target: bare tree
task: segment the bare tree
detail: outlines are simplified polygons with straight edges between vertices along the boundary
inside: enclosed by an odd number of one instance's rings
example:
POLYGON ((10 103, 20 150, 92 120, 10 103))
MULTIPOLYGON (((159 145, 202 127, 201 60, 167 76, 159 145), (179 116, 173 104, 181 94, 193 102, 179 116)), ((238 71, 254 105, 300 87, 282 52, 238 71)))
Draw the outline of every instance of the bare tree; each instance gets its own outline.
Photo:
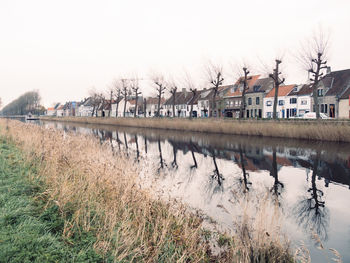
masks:
POLYGON ((122 85, 122 89, 121 93, 124 99, 124 104, 123 117, 127 116, 126 115, 126 105, 128 98, 127 99, 129 92, 129 91, 127 83, 127 79, 121 79, 122 85))
MULTIPOLYGON (((223 67, 220 65, 216 65, 211 62, 209 62, 209 64, 207 68, 206 67, 206 71, 208 78, 209 81, 212 86, 213 92, 211 109, 212 108, 210 112, 209 111, 210 117, 213 117, 213 114, 215 106, 216 96, 217 96, 219 87, 223 84, 224 79, 222 75, 223 75, 223 67)), ((218 118, 218 113, 217 116, 218 118)))
POLYGON ((174 83, 170 83, 170 92, 172 96, 172 108, 173 116, 172 115, 173 119, 176 115, 175 114, 176 94, 177 90, 177 85, 173 82, 174 83))
POLYGON ((243 84, 242 93, 241 103, 240 108, 240 112, 239 117, 240 119, 244 118, 244 113, 246 104, 245 100, 245 96, 246 92, 249 88, 248 81, 249 80, 252 78, 248 76, 250 72, 247 67, 243 67, 243 70, 244 76, 240 78, 240 84, 243 84))
POLYGON ((272 74, 269 74, 269 77, 273 79, 274 83, 275 92, 274 96, 273 115, 273 119, 277 120, 277 112, 278 94, 279 87, 285 80, 285 78, 282 78, 282 79, 278 76, 282 74, 279 70, 279 66, 282 62, 282 60, 278 59, 276 59, 275 62, 275 67, 272 74))
POLYGON ((139 86, 138 79, 137 77, 130 80, 130 85, 132 90, 135 94, 135 106, 134 117, 138 116, 137 115, 138 107, 138 96, 142 93, 138 91, 140 90, 139 86))
MULTIPOLYGON (((115 98, 116 108, 116 113, 115 117, 118 117, 118 110, 120 101, 123 99, 121 92, 122 88, 122 81, 120 80, 115 79, 112 84, 111 92, 112 91, 114 95, 113 97, 112 95, 112 99, 115 98)), ((111 112, 112 110, 112 104, 111 106, 111 112)))
POLYGON ((152 78, 153 83, 156 85, 157 96, 158 100, 157 117, 160 117, 160 109, 161 99, 166 89, 166 86, 164 78, 162 75, 157 75, 152 78))
POLYGON ((190 102, 190 114, 189 118, 192 119, 193 115, 193 104, 197 94, 197 88, 196 88, 192 79, 188 73, 186 71, 185 78, 185 84, 190 90, 192 94, 192 96, 190 102))
POLYGON ((89 90, 89 94, 91 102, 92 108, 93 106, 92 113, 92 118, 95 115, 97 117, 98 108, 99 108, 101 101, 100 97, 97 91, 93 88, 89 90))
POLYGON ((316 118, 320 120, 320 112, 318 100, 318 96, 317 91, 319 83, 323 76, 323 70, 327 68, 327 53, 329 46, 329 37, 324 33, 322 29, 319 29, 318 33, 314 33, 313 37, 309 40, 305 42, 301 49, 298 59, 302 65, 308 72, 311 76, 309 80, 311 81, 311 85, 313 93, 313 97, 316 114, 316 118))
POLYGON ((146 119, 147 115, 147 111, 146 113, 147 105, 147 101, 145 97, 143 100, 143 106, 144 116, 146 119))

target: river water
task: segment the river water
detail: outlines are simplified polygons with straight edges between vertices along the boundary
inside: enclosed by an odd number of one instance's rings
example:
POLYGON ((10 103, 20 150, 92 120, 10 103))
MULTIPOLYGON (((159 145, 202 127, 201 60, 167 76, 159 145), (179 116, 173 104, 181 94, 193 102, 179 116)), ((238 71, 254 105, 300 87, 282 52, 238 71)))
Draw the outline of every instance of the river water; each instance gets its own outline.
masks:
POLYGON ((295 245, 304 244, 309 250, 313 262, 331 262, 333 256, 327 249, 334 248, 341 254, 343 262, 350 262, 350 143, 329 143, 284 139, 180 132, 149 129, 53 122, 44 121, 41 125, 62 130, 95 135, 102 141, 110 142, 113 151, 122 151, 131 156, 136 163, 142 161, 143 167, 152 167, 156 172, 150 184, 156 184, 157 190, 170 197, 178 199, 193 208, 201 211, 224 229, 233 228, 233 218, 239 209, 234 201, 234 193, 238 191, 251 195, 265 190, 274 195, 283 214, 282 227, 295 245), (321 250, 313 235, 316 234, 326 249, 321 250))

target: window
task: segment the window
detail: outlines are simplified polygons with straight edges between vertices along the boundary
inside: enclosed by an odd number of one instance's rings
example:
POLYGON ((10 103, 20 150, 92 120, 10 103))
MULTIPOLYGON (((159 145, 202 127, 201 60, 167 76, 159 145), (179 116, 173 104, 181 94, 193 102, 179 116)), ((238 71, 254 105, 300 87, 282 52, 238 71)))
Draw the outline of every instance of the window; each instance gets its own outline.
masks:
POLYGON ((267 118, 271 118, 272 117, 272 113, 271 112, 267 112, 267 118))
POLYGON ((260 103, 260 97, 256 97, 256 105, 259 105, 260 103))
POLYGON ((259 85, 254 85, 253 88, 254 92, 258 92, 260 90, 261 86, 259 85))
POLYGON ((252 98, 248 98, 248 105, 252 105, 252 98))
POLYGON ((272 101, 266 101, 266 106, 271 106, 272 105, 272 101))
POLYGON ((290 104, 296 104, 297 103, 297 99, 295 98, 290 98, 290 104))
POLYGON ((279 100, 278 103, 279 106, 283 106, 284 104, 284 100, 279 100))
POLYGON ((323 89, 318 89, 318 97, 323 96, 323 89))
POLYGON ((307 105, 307 100, 301 100, 301 105, 307 105))

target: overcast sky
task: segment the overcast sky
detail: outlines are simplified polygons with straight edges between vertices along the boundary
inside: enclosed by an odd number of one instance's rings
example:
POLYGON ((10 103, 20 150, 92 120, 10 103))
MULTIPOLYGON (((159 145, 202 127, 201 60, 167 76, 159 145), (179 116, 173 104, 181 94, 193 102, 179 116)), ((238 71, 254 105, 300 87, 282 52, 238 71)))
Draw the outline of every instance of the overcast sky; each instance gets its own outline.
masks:
POLYGON ((288 84, 305 82, 307 75, 293 57, 301 42, 312 34, 320 25, 331 34, 331 44, 329 64, 333 70, 350 68, 350 0, 335 0, 331 1, 311 0, 278 1, 273 0, 235 1, 203 1, 179 0, 175 1, 157 0, 138 1, 134 0, 115 1, 99 0, 0 0, 0 95, 4 105, 28 90, 39 89, 45 106, 49 106, 54 102, 64 102, 68 100, 79 100, 87 96, 88 90, 92 87, 102 91, 116 78, 136 72, 144 80, 141 87, 146 94, 151 94, 152 90, 147 79, 151 71, 159 71, 174 77, 181 77, 185 69, 193 75, 197 83, 203 83, 203 64, 210 59, 224 64, 226 73, 225 79, 230 82, 236 73, 231 69, 230 64, 237 65, 243 61, 249 64, 255 72, 259 73, 261 62, 271 63, 277 55, 284 55, 283 68, 288 84))

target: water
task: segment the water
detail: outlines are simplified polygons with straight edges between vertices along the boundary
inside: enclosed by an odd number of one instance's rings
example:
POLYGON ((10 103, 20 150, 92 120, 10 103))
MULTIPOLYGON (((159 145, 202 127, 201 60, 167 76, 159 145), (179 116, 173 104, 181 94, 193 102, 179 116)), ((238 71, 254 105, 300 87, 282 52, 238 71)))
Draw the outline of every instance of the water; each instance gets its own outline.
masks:
MULTIPOLYGON (((230 229, 234 228, 232 219, 241 209, 234 200, 235 193, 239 191, 249 195, 267 190, 276 197, 283 215, 283 229, 297 246, 303 241, 310 251, 313 262, 331 261, 332 255, 328 252, 319 250, 311 234, 316 233, 326 248, 334 248, 339 251, 344 262, 350 262, 350 144, 313 142, 295 140, 194 133, 95 125, 71 124, 55 122, 39 122, 42 125, 79 133, 92 134, 99 137, 101 141, 110 141, 114 151, 125 151, 137 162, 142 160, 144 171, 153 168, 157 173, 151 173, 154 178, 148 178, 149 186, 153 186, 160 194, 178 199, 208 216, 223 229, 230 229)), ((146 172, 145 177, 151 174, 146 172)))

